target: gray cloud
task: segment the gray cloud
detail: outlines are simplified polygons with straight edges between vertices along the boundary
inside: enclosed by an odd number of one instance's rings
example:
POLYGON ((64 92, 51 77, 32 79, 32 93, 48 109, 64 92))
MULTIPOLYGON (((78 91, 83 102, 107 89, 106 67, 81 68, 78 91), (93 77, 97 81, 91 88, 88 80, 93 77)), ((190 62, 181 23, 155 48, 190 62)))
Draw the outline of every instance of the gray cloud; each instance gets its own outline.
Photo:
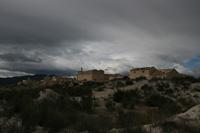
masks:
POLYGON ((109 73, 128 73, 132 67, 155 66, 159 68, 170 66, 175 67, 181 72, 193 74, 196 72, 186 67, 185 63, 198 55, 200 47, 199 42, 200 31, 199 0, 150 0, 152 1, 144 0, 108 0, 104 1, 90 0, 74 0, 66 1, 60 0, 56 1, 52 0, 36 0, 32 1, 22 0, 0 0, 0 69, 30 73, 49 73, 63 75, 74 75, 82 66, 86 69, 103 69, 109 73))
POLYGON ((171 64, 175 63, 180 64, 180 65, 185 66, 185 62, 184 64, 183 59, 182 61, 180 57, 175 57, 172 55, 156 55, 157 58, 161 61, 171 64))
POLYGON ((7 54, 2 54, 0 55, 0 59, 5 61, 12 62, 20 61, 24 63, 27 62, 41 63, 42 61, 42 59, 38 57, 36 56, 38 55, 36 55, 32 57, 28 57, 25 55, 21 53, 5 53, 7 54))

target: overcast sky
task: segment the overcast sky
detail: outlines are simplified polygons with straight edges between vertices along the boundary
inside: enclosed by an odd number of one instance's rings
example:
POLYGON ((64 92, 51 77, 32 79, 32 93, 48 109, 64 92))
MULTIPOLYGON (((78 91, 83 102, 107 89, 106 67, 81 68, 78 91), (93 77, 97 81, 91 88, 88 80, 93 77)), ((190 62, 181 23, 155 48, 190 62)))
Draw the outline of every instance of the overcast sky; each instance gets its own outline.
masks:
POLYGON ((136 67, 154 66, 159 69, 162 68, 176 68, 178 72, 189 74, 200 77, 200 0, 0 0, 0 77, 12 76, 30 74, 51 74, 72 76, 77 74, 82 66, 84 70, 97 69, 101 69, 108 73, 114 73, 129 74, 129 70, 136 67))

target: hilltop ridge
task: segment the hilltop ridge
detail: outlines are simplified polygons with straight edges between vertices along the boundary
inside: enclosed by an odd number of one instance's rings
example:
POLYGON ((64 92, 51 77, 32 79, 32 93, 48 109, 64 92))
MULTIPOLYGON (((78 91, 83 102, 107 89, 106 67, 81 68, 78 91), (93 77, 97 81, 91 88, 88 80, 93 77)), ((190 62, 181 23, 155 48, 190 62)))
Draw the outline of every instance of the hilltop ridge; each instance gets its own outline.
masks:
POLYGON ((194 78, 154 79, 148 80, 143 77, 132 79, 127 77, 114 79, 101 82, 83 81, 78 81, 74 79, 70 79, 63 77, 53 76, 55 77, 47 77, 39 81, 32 81, 22 84, 0 87, 0 132, 9 132, 13 130, 23 132, 87 132, 139 132, 151 132, 151 129, 157 132, 198 132, 199 130, 198 119, 193 119, 187 120, 183 123, 173 120, 174 116, 185 116, 192 111, 180 115, 196 105, 200 104, 200 80, 194 78), (187 122, 198 121, 195 127, 187 122))

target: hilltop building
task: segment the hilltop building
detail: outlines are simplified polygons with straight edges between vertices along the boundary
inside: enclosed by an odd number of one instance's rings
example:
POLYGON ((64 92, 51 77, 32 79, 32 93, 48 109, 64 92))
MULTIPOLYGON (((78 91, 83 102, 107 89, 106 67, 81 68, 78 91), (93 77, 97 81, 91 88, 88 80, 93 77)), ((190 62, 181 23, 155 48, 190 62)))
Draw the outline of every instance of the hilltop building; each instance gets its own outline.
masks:
POLYGON ((118 73, 114 74, 110 74, 109 79, 110 80, 116 79, 120 79, 124 77, 124 76, 118 73))
POLYGON ((156 77, 157 78, 163 78, 170 79, 174 77, 180 77, 181 75, 174 69, 157 69, 154 67, 145 67, 143 68, 135 68, 130 70, 130 78, 133 79, 140 77, 146 77, 147 79, 151 79, 156 77))
POLYGON ((109 80, 110 78, 111 75, 112 77, 112 74, 104 74, 104 80, 109 80))
POLYGON ((53 76, 51 80, 56 82, 59 81, 67 81, 69 79, 65 76, 66 77, 62 76, 53 76))
POLYGON ((135 68, 130 70, 130 78, 133 79, 140 77, 147 77, 145 78, 149 79, 152 73, 158 70, 154 67, 145 67, 143 68, 135 68))
POLYGON ((104 81, 105 79, 104 71, 102 70, 98 70, 94 69, 96 70, 82 71, 82 68, 81 71, 78 72, 77 79, 79 81, 104 81))
POLYGON ((31 83, 31 81, 29 77, 29 75, 27 79, 28 80, 23 80, 22 82, 18 82, 17 85, 22 85, 22 84, 26 85, 30 83, 31 83))
POLYGON ((101 81, 110 80, 114 79, 123 78, 124 76, 120 74, 104 74, 104 71, 102 70, 95 70, 97 69, 87 71, 83 71, 82 67, 81 69, 82 70, 78 72, 77 76, 77 80, 80 81, 101 81))
POLYGON ((181 73, 180 75, 176 70, 177 69, 158 69, 158 70, 154 72, 151 74, 151 78, 156 77, 156 78, 160 78, 171 79, 175 77, 181 77, 181 73))

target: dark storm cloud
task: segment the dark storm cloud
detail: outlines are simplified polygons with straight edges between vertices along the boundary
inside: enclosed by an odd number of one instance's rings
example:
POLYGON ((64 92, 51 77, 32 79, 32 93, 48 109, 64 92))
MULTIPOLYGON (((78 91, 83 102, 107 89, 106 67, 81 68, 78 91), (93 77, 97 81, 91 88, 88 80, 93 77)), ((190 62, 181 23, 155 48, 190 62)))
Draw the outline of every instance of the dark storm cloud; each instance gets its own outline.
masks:
POLYGON ((23 15, 14 13, 10 15, 11 14, 2 15, 0 11, 1 20, 0 25, 1 32, 0 30, 0 43, 5 44, 18 44, 18 45, 30 43, 32 44, 36 44, 40 43, 41 44, 48 45, 52 44, 54 45, 57 43, 61 43, 66 40, 69 41, 78 41, 76 40, 87 38, 87 35, 79 28, 72 24, 71 25, 66 23, 58 22, 55 21, 47 18, 48 19, 41 18, 39 17, 23 15))
MULTIPOLYGON (((32 44, 37 45, 38 43, 46 46, 51 45, 57 45, 62 43, 66 41, 69 42, 84 40, 91 40, 94 38, 93 34, 89 34, 87 30, 84 27, 84 25, 81 25, 81 19, 80 22, 73 18, 73 14, 67 12, 67 10, 59 9, 62 4, 66 4, 68 3, 64 2, 58 2, 58 5, 52 5, 55 4, 50 2, 43 0, 45 1, 40 1, 36 0, 35 2, 31 1, 19 0, 13 1, 7 0, 9 1, 2 1, 0 5, 0 43, 3 44, 10 45, 15 44, 19 45, 26 44, 32 44), (52 6, 56 9, 51 9, 49 6, 52 6)), ((66 9, 68 6, 66 5, 66 9)))
POLYGON ((200 78, 200 68, 199 67, 195 67, 192 69, 192 73, 190 74, 192 74, 196 77, 200 78))
POLYGON ((174 55, 156 55, 156 59, 157 57, 158 59, 167 63, 172 63, 170 64, 176 63, 182 65, 183 66, 187 65, 180 59, 182 58, 177 57, 172 56, 174 55))
POLYGON ((24 63, 27 62, 41 63, 42 61, 42 59, 36 56, 31 57, 27 57, 27 56, 21 53, 7 53, 5 54, 0 54, 0 60, 8 61, 9 62, 13 62, 20 61, 24 63))
POLYGON ((176 65, 177 69, 186 72, 185 62, 197 56, 200 52, 199 38, 200 34, 200 15, 199 0, 146 0, 70 0, 66 1, 62 0, 0 0, 0 69, 15 71, 20 71, 28 73, 45 73, 73 75, 81 67, 88 69, 94 68, 99 69, 105 69, 108 73, 117 72, 126 73, 133 67, 148 66, 154 65, 158 67, 171 66, 176 65))

